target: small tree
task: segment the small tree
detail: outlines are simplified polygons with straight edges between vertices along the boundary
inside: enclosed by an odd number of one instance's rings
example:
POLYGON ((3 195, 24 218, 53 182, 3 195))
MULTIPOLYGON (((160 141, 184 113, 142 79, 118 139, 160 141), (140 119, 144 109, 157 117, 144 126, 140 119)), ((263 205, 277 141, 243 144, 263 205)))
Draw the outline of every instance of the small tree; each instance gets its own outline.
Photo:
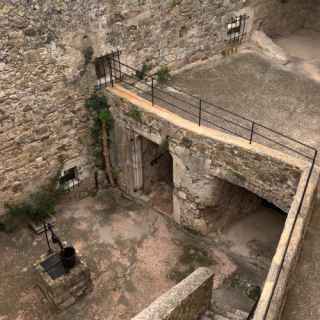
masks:
POLYGON ((111 186, 115 186, 115 183, 112 172, 112 168, 110 158, 109 144, 108 142, 109 140, 108 135, 109 131, 112 126, 112 116, 110 110, 109 111, 110 106, 108 105, 107 98, 103 95, 99 95, 95 92, 86 102, 86 107, 91 110, 95 112, 96 116, 96 120, 98 120, 99 124, 98 132, 94 129, 94 137, 97 142, 101 144, 101 152, 103 157, 104 163, 104 167, 106 174, 111 186))

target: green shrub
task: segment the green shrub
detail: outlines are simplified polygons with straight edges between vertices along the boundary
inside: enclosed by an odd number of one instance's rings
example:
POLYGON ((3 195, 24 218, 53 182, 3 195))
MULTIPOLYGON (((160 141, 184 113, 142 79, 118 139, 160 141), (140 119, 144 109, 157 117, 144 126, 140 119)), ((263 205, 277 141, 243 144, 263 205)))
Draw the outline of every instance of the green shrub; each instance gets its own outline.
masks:
POLYGON ((151 68, 148 64, 144 63, 141 68, 141 69, 136 71, 136 77, 141 80, 143 80, 146 76, 148 72, 149 72, 151 68))
POLYGON ((110 111, 110 107, 108 103, 107 97, 102 94, 93 93, 85 102, 85 105, 88 110, 92 111, 94 115, 94 119, 93 124, 91 128, 91 135, 94 141, 93 150, 93 154, 95 158, 95 165, 99 168, 104 168, 104 162, 102 158, 102 149, 101 142, 102 128, 101 123, 102 121, 106 122, 108 132, 112 129, 113 125, 113 120, 112 115, 110 111))
POLYGON ((141 123, 142 121, 142 113, 137 107, 133 106, 131 110, 127 113, 128 116, 141 123))
POLYGON ((14 204, 6 204, 6 209, 9 216, 15 219, 26 219, 24 218, 30 219, 35 222, 39 222, 47 218, 51 215, 55 213, 55 207, 60 193, 61 192, 57 191, 42 190, 37 192, 32 193, 28 199, 22 202, 14 204))
POLYGON ((4 220, 1 222, 0 223, 0 232, 11 233, 13 233, 18 227, 19 226, 18 219, 14 217, 10 216, 6 216, 4 220))
POLYGON ((101 94, 97 94, 95 91, 85 102, 85 106, 90 110, 97 112, 98 114, 107 110, 109 110, 109 105, 107 99, 107 97, 101 94))
POLYGON ((158 82, 161 84, 161 83, 165 83, 169 81, 171 77, 169 68, 166 66, 161 66, 157 73, 156 74, 158 82))

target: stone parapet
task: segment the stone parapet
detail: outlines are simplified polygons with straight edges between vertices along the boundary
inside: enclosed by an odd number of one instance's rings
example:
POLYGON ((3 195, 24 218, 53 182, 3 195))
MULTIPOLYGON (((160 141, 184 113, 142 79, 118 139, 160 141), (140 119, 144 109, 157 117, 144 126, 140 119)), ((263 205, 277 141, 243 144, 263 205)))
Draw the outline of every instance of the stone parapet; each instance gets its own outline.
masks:
POLYGON ((177 285, 161 296, 131 320, 195 320, 200 315, 209 309, 211 301, 213 281, 213 271, 207 268, 199 268, 177 285))

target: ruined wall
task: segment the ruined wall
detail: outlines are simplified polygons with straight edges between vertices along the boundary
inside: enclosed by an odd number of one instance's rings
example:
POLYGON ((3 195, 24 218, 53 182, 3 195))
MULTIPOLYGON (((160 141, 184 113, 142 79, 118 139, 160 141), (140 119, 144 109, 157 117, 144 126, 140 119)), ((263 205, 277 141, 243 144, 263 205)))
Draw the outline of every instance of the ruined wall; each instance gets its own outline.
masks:
POLYGON ((94 58, 117 48, 122 49, 124 61, 137 67, 145 62, 153 66, 160 64, 168 64, 174 68, 220 53, 225 44, 226 22, 233 13, 242 11, 248 13, 252 22, 257 26, 263 21, 263 26, 274 26, 274 21, 269 19, 284 8, 292 13, 288 17, 292 22, 301 11, 289 9, 297 2, 292 0, 284 7, 279 1, 271 0, 233 1, 217 0, 213 1, 173 0, 121 0, 117 1, 107 0, 66 1, 52 0, 43 0, 17 1, 3 0, 0 4, 0 197, 0 209, 3 202, 19 198, 27 191, 42 183, 58 169, 60 157, 80 165, 80 173, 84 176, 91 176, 92 162, 91 158, 88 115, 83 106, 84 100, 96 83, 94 68, 90 61, 92 51, 94 58))
MULTIPOLYGON (((119 155, 118 160, 114 165, 118 174, 119 187, 131 195, 134 190, 133 184, 136 168, 144 165, 136 166, 128 165, 128 161, 131 157, 131 148, 123 141, 128 141, 128 137, 132 131, 159 145, 165 136, 169 135, 169 150, 173 160, 174 194, 174 217, 177 222, 185 226, 204 233, 208 232, 207 228, 206 213, 202 210, 208 206, 215 205, 214 200, 215 192, 218 204, 219 194, 224 193, 224 199, 229 197, 235 189, 229 188, 229 183, 247 190, 273 203, 283 210, 288 212, 295 194, 302 170, 298 166, 288 163, 287 157, 283 154, 283 160, 272 155, 272 150, 268 149, 270 153, 264 152, 262 146, 251 149, 249 144, 241 145, 237 138, 228 135, 223 139, 224 134, 220 133, 215 136, 214 130, 200 127, 186 120, 172 118, 166 111, 161 112, 160 107, 152 107, 149 102, 147 110, 141 109, 141 122, 130 117, 130 111, 133 105, 123 97, 109 94, 109 99, 112 106, 112 112, 116 123, 115 128, 114 152, 119 155), (207 136, 196 133, 199 130, 207 130, 213 135, 207 136), (170 121, 163 118, 168 117, 170 121)), ((116 90, 109 88, 110 92, 116 90)))

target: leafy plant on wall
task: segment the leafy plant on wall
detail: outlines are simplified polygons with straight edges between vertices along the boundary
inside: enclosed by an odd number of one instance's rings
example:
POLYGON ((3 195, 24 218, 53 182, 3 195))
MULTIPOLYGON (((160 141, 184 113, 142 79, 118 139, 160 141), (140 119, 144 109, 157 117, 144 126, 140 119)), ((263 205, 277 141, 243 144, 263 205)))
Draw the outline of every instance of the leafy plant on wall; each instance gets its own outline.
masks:
POLYGON ((96 142, 96 156, 100 158, 102 154, 104 168, 107 178, 112 186, 115 186, 115 182, 114 180, 110 157, 109 140, 109 133, 113 123, 112 116, 110 111, 110 107, 108 104, 107 99, 104 95, 94 92, 86 101, 85 106, 95 114, 95 123, 92 129, 92 135, 96 142))

